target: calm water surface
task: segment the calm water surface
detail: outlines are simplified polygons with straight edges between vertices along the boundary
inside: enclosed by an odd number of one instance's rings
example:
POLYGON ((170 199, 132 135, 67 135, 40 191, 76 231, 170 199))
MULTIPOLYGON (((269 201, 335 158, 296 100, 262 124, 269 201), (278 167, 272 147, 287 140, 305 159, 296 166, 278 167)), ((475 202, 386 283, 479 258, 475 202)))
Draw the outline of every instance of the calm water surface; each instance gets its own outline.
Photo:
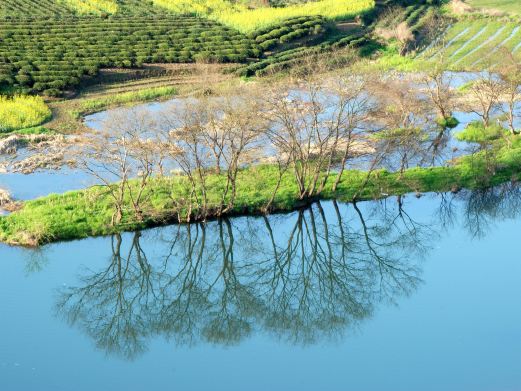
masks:
MULTIPOLYGON (((0 246, 0 391, 141 390, 169 389, 187 391, 345 390, 370 391, 521 391, 521 265, 518 247, 521 224, 521 191, 512 184, 489 191, 407 198, 347 205, 325 202, 299 212, 265 218, 239 218, 199 225, 166 227, 143 232, 51 245, 37 251, 0 246)), ((30 175, 1 175, 0 184, 21 200, 85 187, 94 183, 86 174, 66 168, 59 172, 41 172, 30 175)), ((175 99, 166 103, 137 106, 160 117, 163 109, 182 103, 175 99)), ((450 138, 444 160, 460 154, 465 146, 450 138)), ((86 117, 87 126, 100 128, 108 113, 86 117)), ((456 132, 477 118, 470 113, 455 113, 461 122, 456 132)))
POLYGON ((327 202, 299 212, 265 218, 238 218, 201 225, 175 226, 124 235, 51 245, 37 252, 0 246, 0 391, 132 390, 236 391, 372 390, 521 391, 521 261, 518 249, 521 226, 521 190, 510 184, 494 190, 454 195, 434 195, 346 205, 327 202))

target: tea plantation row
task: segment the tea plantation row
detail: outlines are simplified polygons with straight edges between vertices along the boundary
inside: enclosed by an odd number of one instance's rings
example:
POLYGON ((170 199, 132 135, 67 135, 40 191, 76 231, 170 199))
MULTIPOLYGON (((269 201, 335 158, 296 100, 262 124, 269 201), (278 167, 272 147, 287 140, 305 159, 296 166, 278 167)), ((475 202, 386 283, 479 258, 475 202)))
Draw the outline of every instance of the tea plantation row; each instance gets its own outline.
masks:
POLYGON ((45 20, 41 19, 23 23, 19 20, 4 20, 0 27, 0 87, 13 86, 54 95, 78 84, 84 75, 96 75, 100 67, 138 67, 145 63, 183 63, 197 61, 232 62, 243 62, 250 57, 257 57, 261 55, 261 49, 253 39, 215 22, 194 17, 174 16, 144 17, 79 18, 60 18, 45 20))

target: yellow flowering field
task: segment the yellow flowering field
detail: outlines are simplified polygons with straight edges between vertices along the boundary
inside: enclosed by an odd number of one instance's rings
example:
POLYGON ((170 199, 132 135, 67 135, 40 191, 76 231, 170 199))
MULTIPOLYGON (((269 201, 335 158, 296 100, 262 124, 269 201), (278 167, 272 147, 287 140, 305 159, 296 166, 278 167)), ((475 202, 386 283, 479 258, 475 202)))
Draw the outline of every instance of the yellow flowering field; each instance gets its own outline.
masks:
POLYGON ((118 5, 116 0, 59 0, 57 1, 65 5, 70 9, 74 10, 77 14, 84 15, 92 14, 97 15, 104 13, 109 14, 115 14, 118 10, 118 5))
POLYGON ((2 96, 0 96, 0 132, 5 132, 32 127, 39 125, 51 117, 51 111, 40 96, 25 96, 19 95, 11 98, 2 96))
POLYGON ((321 15, 332 20, 348 18, 357 15, 374 7, 374 0, 322 0, 279 8, 269 7, 262 7, 254 9, 250 9, 241 4, 233 4, 227 0, 153 0, 156 5, 161 6, 179 14, 191 14, 212 19, 245 33, 277 24, 287 19, 294 17, 321 15))

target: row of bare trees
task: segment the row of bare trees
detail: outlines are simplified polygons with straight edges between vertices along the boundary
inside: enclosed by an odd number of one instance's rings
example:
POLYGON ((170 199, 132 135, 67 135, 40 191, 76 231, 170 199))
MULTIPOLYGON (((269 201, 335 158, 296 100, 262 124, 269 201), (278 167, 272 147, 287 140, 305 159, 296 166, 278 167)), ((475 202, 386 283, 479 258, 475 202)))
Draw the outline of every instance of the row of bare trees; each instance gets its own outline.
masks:
POLYGON ((119 224, 123 221, 126 205, 131 204, 134 219, 142 221, 147 214, 144 210, 151 195, 147 188, 153 176, 163 177, 168 170, 181 174, 177 186, 172 187, 171 201, 180 221, 203 220, 210 216, 221 216, 233 210, 239 190, 239 176, 243 169, 255 164, 268 164, 276 166, 276 185, 263 210, 271 210, 283 178, 288 175, 293 176, 300 200, 316 197, 323 191, 335 167, 341 167, 332 188, 340 183, 346 164, 352 157, 371 149, 361 141, 365 126, 377 105, 366 91, 367 80, 363 75, 325 83, 310 79, 298 81, 289 92, 287 86, 274 86, 268 90, 248 86, 217 98, 207 97, 175 103, 158 115, 159 120, 153 120, 145 112, 134 110, 117 113, 106 119, 100 129, 85 139, 85 145, 78 149, 77 158, 81 167, 96 178, 106 189, 114 205, 112 224, 119 224))
MULTIPOLYGON (((310 64, 283 85, 276 83, 269 86, 245 85, 214 97, 210 96, 176 101, 153 117, 143 111, 129 110, 119 112, 106 119, 98 131, 88 137, 78 152, 78 163, 104 186, 114 205, 112 224, 121 224, 127 212, 140 222, 155 213, 150 201, 154 194, 149 185, 151 181, 165 181, 169 194, 171 213, 179 221, 203 220, 228 214, 236 207, 244 169, 256 165, 270 165, 272 172, 269 185, 271 193, 262 209, 267 212, 273 209, 282 184, 292 180, 299 199, 304 202, 316 199, 326 188, 336 192, 350 166, 366 170, 367 176, 359 191, 368 183, 374 170, 384 167, 404 173, 409 166, 438 164, 448 137, 448 124, 462 104, 452 84, 451 74, 442 66, 415 78, 364 72, 322 79, 315 77, 316 64, 310 64), (169 171, 180 175, 174 183, 165 177, 169 171)), ((477 113, 487 127, 498 108, 508 107, 508 123, 514 133, 519 92, 517 68, 495 73, 485 73, 470 85, 468 97, 464 102, 466 111, 477 113)))

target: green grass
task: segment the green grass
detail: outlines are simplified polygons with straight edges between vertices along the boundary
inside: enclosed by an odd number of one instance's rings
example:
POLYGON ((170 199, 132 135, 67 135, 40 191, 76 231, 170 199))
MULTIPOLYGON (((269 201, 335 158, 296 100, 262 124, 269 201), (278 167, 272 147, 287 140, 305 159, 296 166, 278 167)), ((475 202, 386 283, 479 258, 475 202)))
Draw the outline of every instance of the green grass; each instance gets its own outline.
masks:
POLYGON ((155 87, 122 93, 96 98, 86 99, 81 102, 79 110, 76 115, 78 116, 103 110, 115 106, 123 105, 131 103, 145 102, 161 98, 166 98, 171 97, 177 94, 177 89, 172 86, 166 86, 162 87, 155 87))
POLYGON ((501 63, 505 57, 504 49, 510 51, 516 57, 521 58, 521 30, 518 23, 501 21, 488 18, 480 18, 472 20, 463 20, 455 23, 445 34, 439 44, 419 54, 416 59, 425 61, 431 64, 443 59, 453 71, 478 71, 501 63))
MULTIPOLYGON (((476 50, 467 54, 466 56, 460 58, 463 60, 461 62, 463 67, 467 69, 474 69, 481 61, 486 65, 487 60, 493 61, 494 60, 491 56, 498 46, 502 46, 502 44, 514 31, 517 24, 507 24, 497 22, 499 23, 490 23, 487 27, 492 27, 492 32, 489 34, 482 34, 487 36, 486 38, 481 40, 480 44, 473 47, 478 50, 476 50)), ((460 64, 455 61, 453 59, 453 64, 460 64)))
POLYGON ((490 24, 472 23, 467 26, 468 30, 463 34, 459 35, 451 41, 451 45, 444 50, 443 54, 446 58, 450 58, 451 61, 455 61, 460 58, 466 55, 474 49, 476 43, 478 45, 499 27, 498 25, 493 26, 490 24))
POLYGON ((410 55, 400 55, 399 50, 396 46, 390 45, 381 49, 379 57, 376 61, 370 61, 366 63, 365 67, 369 70, 385 72, 391 69, 403 72, 416 72, 427 69, 435 63, 428 62, 424 57, 414 57, 410 55))
POLYGON ((503 11, 508 13, 521 14, 521 2, 518 0, 469 0, 468 3, 472 6, 476 8, 490 9, 503 11))
POLYGON ((479 121, 472 123, 463 130, 455 134, 455 138, 460 141, 472 142, 477 143, 484 143, 490 141, 500 139, 501 137, 505 137, 509 134, 502 127, 496 124, 486 127, 479 121))
MULTIPOLYGON (((25 203, 22 209, 0 219, 0 241, 18 245, 37 245, 56 241, 77 239, 173 223, 177 221, 177 215, 186 216, 186 210, 174 207, 173 201, 182 201, 188 193, 187 178, 180 176, 153 179, 146 191, 147 204, 144 208, 144 221, 137 221, 132 213, 125 213, 122 223, 113 227, 110 223, 113 212, 112 200, 103 187, 94 187, 80 191, 69 192, 61 195, 51 195, 25 203)), ((336 199, 349 202, 356 196, 358 200, 379 198, 389 195, 397 195, 412 192, 443 192, 461 188, 474 188, 495 185, 521 176, 521 141, 517 138, 512 138, 510 147, 502 146, 496 152, 493 166, 489 166, 490 154, 479 153, 462 159, 454 165, 449 167, 417 168, 406 170, 403 175, 382 170, 373 173, 364 187, 367 173, 359 171, 347 171, 336 191, 331 190, 335 176, 331 177, 320 198, 325 199, 336 199)), ((238 178, 238 195, 231 214, 261 214, 276 185, 277 172, 274 166, 257 166, 242 170, 238 178)), ((293 175, 287 174, 283 178, 273 206, 276 211, 290 211, 304 204, 299 198, 293 175)), ((210 210, 218 205, 225 180, 225 175, 212 175, 208 180, 210 210)))

